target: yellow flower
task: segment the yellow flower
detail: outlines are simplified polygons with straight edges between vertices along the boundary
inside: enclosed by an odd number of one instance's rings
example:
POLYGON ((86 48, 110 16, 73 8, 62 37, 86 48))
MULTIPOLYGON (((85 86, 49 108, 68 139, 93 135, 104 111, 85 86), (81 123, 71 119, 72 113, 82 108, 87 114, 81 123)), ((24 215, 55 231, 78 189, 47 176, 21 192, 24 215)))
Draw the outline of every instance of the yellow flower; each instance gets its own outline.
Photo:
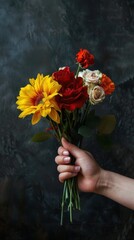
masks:
POLYGON ((43 76, 43 74, 38 74, 36 79, 32 78, 33 79, 29 79, 30 84, 28 84, 20 89, 19 96, 16 98, 18 99, 16 103, 18 105, 17 109, 21 110, 22 112, 19 116, 19 118, 24 118, 29 115, 33 113, 32 121, 32 125, 38 123, 41 118, 41 117, 45 117, 49 116, 51 119, 57 123, 60 123, 60 119, 59 115, 57 111, 61 111, 60 110, 55 99, 55 96, 60 94, 58 93, 62 86, 50 76, 43 76))

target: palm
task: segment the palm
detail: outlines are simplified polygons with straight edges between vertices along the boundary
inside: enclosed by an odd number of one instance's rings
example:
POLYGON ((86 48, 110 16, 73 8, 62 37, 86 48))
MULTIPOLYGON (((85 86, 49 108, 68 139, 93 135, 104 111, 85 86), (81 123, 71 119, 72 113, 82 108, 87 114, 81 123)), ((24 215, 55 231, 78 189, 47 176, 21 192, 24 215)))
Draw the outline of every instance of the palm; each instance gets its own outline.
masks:
POLYGON ((81 171, 79 172, 77 182, 78 180, 78 186, 81 191, 88 192, 94 192, 97 184, 98 178, 99 180, 100 169, 99 165, 96 162, 91 154, 87 152, 85 152, 80 155, 81 156, 77 159, 76 164, 77 164, 81 166, 81 171))

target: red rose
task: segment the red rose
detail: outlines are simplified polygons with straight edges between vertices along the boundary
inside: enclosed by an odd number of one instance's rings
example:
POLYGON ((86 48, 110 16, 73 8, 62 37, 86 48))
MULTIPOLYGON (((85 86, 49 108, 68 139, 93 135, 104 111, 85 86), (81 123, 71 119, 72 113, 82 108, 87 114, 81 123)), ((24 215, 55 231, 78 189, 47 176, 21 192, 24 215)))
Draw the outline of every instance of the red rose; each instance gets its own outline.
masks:
POLYGON ((74 111, 77 108, 81 108, 85 102, 88 98, 89 97, 87 91, 87 86, 83 86, 83 79, 80 77, 75 78, 74 73, 70 71, 71 70, 67 67, 54 73, 53 74, 54 79, 58 81, 62 86, 59 93, 63 94, 61 95, 63 96, 56 96, 56 100, 60 109, 66 109, 70 111, 74 111))
POLYGON ((76 55, 76 60, 79 64, 80 62, 81 67, 83 68, 87 68, 91 65, 94 64, 94 57, 88 50, 84 49, 80 49, 80 50, 76 55))
POLYGON ((70 82, 71 82, 74 77, 74 73, 72 72, 70 72, 70 68, 68 67, 64 67, 66 68, 61 69, 58 71, 53 73, 52 75, 54 79, 58 81, 59 84, 64 85, 64 86, 70 82))

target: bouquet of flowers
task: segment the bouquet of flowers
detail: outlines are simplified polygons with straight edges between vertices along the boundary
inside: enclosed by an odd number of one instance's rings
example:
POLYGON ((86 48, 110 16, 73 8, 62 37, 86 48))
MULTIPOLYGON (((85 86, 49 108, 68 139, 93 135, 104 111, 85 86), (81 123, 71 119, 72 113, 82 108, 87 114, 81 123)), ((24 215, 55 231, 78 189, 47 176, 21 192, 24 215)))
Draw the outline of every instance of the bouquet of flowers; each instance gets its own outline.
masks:
MULTIPOLYGON (((97 132, 104 134, 109 134, 113 131, 115 124, 115 119, 113 115, 104 116, 103 118, 96 116, 93 107, 104 100, 106 96, 112 93, 115 89, 115 85, 109 77, 97 70, 92 71, 87 68, 94 64, 94 57, 87 49, 81 49, 76 55, 76 62, 78 66, 76 73, 72 72, 69 66, 63 67, 49 75, 38 74, 35 80, 34 78, 29 79, 29 84, 21 88, 16 103, 18 108, 21 112, 18 118, 24 118, 27 116, 32 114, 32 119, 31 121, 32 125, 37 124, 42 118, 46 118, 46 119, 50 125, 50 131, 47 130, 34 136, 33 141, 39 141, 43 139, 47 139, 51 136, 55 136, 60 143, 63 136, 72 143, 80 147, 81 145, 83 136, 87 136, 91 129, 93 128, 97 129, 97 132), (109 126, 108 122, 110 122, 110 128, 106 126, 109 126)), ((77 178, 73 177, 72 179, 69 179, 64 182, 63 192, 61 204, 61 226, 63 223, 63 218, 64 208, 69 209, 70 222, 72 222, 72 215, 73 209, 80 209, 80 200, 77 185, 77 178)), ((72 165, 76 160, 72 158, 72 165)))

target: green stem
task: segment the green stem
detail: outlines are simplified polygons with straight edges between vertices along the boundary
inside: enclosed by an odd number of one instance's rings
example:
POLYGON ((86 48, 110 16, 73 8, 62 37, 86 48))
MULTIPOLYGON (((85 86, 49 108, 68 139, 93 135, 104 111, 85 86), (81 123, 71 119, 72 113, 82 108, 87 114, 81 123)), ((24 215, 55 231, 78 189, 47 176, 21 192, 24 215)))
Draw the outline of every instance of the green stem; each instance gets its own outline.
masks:
POLYGON ((71 123, 72 125, 69 113, 66 111, 65 110, 65 114, 68 121, 70 131, 72 127, 71 123))
POLYGON ((83 125, 85 121, 90 109, 90 103, 89 100, 86 104, 84 114, 83 112, 83 116, 81 122, 83 125))
POLYGON ((61 141, 62 135, 59 125, 60 124, 57 124, 57 128, 59 136, 59 140, 61 141))
POLYGON ((66 196, 66 183, 67 183, 65 180, 64 185, 62 197, 61 210, 61 218, 60 225, 63 225, 63 219, 64 207, 66 196))
MULTIPOLYGON (((67 207, 69 211, 69 216, 71 224, 73 221, 73 208, 76 209, 80 209, 80 202, 78 188, 75 176, 74 178, 66 180, 64 183, 63 191, 62 195, 61 206, 61 214, 60 225, 63 225, 64 215, 64 209, 67 207)), ((51 119, 51 124, 53 127, 55 131, 57 137, 61 144, 61 139, 63 134, 64 136, 64 125, 65 123, 63 118, 62 120, 62 124, 58 124, 54 122, 51 119)), ((68 121, 69 125, 67 129, 66 135, 72 131, 72 123, 70 120, 69 122, 70 118, 69 113, 66 114, 69 116, 66 116, 67 121, 68 121)), ((73 159, 72 157, 72 164, 74 164, 73 159)), ((67 138, 70 138, 68 135, 67 138)), ((71 139, 68 140, 71 141, 71 139)))
POLYGON ((68 181, 70 192, 70 197, 69 201, 70 199, 69 204, 69 209, 70 221, 72 224, 72 218, 73 220, 72 213, 73 203, 72 199, 73 201, 72 197, 73 183, 74 178, 73 178, 68 181))
POLYGON ((78 76, 79 72, 81 68, 81 65, 79 63, 78 66, 76 73, 76 79, 78 76))

